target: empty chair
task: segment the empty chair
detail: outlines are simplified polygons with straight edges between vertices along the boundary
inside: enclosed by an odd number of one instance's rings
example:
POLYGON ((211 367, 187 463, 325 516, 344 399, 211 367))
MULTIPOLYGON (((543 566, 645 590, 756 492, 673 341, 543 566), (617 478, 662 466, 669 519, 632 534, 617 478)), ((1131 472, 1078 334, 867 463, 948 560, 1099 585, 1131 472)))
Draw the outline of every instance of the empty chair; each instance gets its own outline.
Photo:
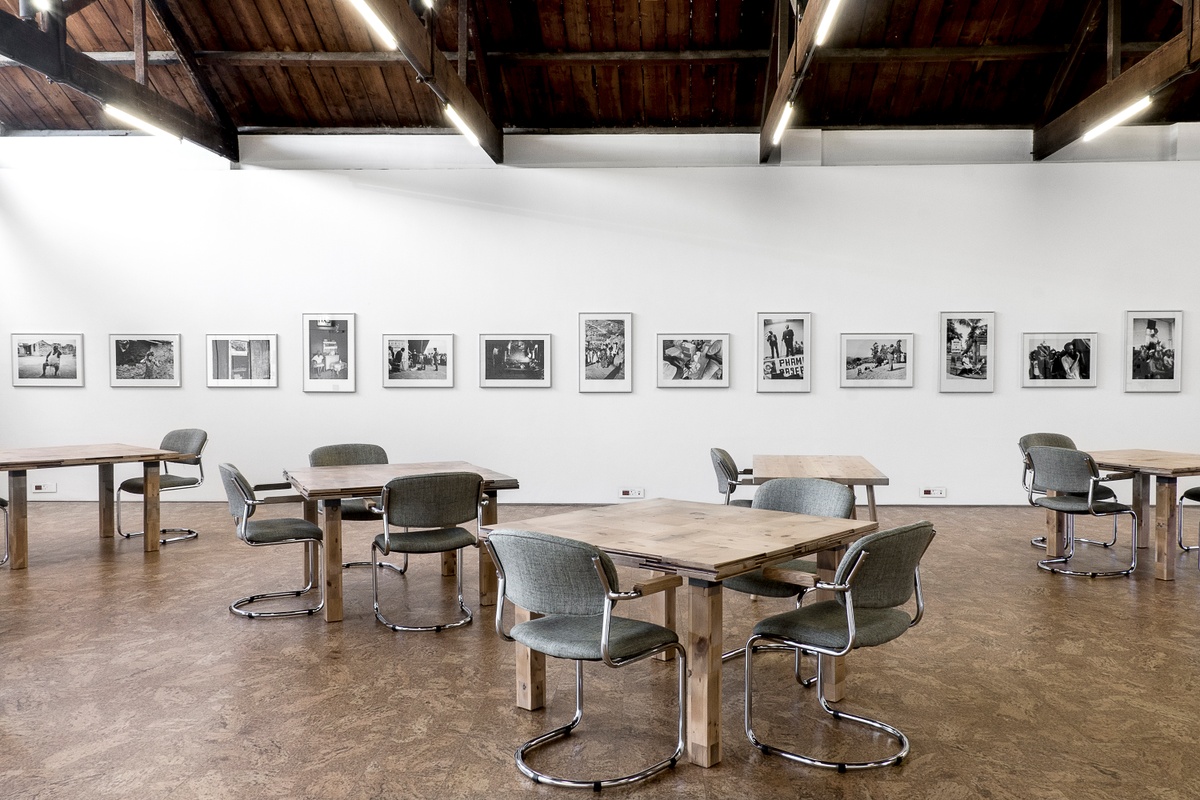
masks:
POLYGON ((1094 460, 1087 453, 1070 448, 1034 446, 1027 451, 1031 466, 1028 491, 1028 498, 1031 505, 1067 515, 1066 534, 1066 552, 1065 556, 1043 559, 1038 562, 1039 568, 1063 574, 1093 577, 1128 576, 1137 566, 1137 514, 1131 507, 1113 500, 1100 498, 1101 482, 1131 478, 1133 473, 1119 473, 1101 477, 1094 460), (1129 515, 1132 522, 1131 559, 1128 567, 1114 570, 1076 570, 1069 567, 1069 561, 1074 555, 1074 517, 1083 514, 1094 516, 1129 515), (1047 492, 1046 496, 1035 496, 1039 490, 1047 492))
MULTIPOLYGON (((1030 447, 1041 446, 1060 447, 1070 449, 1078 449, 1071 438, 1063 434, 1042 432, 1023 435, 1018 442, 1023 462, 1022 488, 1028 492, 1031 488, 1035 494, 1045 494, 1045 488, 1030 485, 1032 465, 1027 454, 1030 447)), ((1115 545, 1117 538, 1117 519, 1114 518, 1111 540, 1103 541, 1081 538, 1076 541, 1081 543, 1098 544, 1106 548, 1115 545)), ((1097 499, 1106 500, 1115 500, 1116 496, 1112 489, 1106 486, 1097 486, 1097 499)), ((1043 535, 1031 538, 1031 545, 1046 548, 1046 537, 1043 535)))
MULTIPOLYGON (((317 447, 309 453, 309 462, 312 467, 370 465, 384 465, 389 463, 386 451, 378 445, 362 443, 346 443, 317 447)), ((381 502, 381 498, 349 498, 340 501, 341 519, 351 521, 378 521, 378 513, 372 508, 381 502)), ((353 561, 343 563, 343 567, 362 566, 370 566, 372 561, 353 561)), ((323 501, 320 505, 323 512, 323 501)))
POLYGON ((753 728, 753 667, 759 643, 774 643, 832 656, 842 656, 857 648, 877 646, 898 638, 922 619, 924 606, 920 580, 919 563, 935 534, 932 524, 924 521, 868 535, 853 543, 840 562, 832 583, 817 582, 816 587, 837 593, 834 599, 811 604, 759 621, 745 646, 745 731, 750 743, 765 754, 775 753, 799 763, 841 771, 879 767, 900 763, 910 750, 909 740, 901 730, 882 721, 830 708, 825 695, 820 665, 818 666, 817 693, 822 709, 836 719, 880 731, 893 739, 899 749, 884 757, 858 761, 836 761, 793 752, 764 742, 753 728), (915 595, 915 611, 910 613, 905 607, 915 595))
POLYGON ((449 472, 399 477, 384 485, 381 507, 377 507, 384 519, 384 532, 373 539, 371 552, 373 603, 376 618, 394 631, 439 631, 468 624, 473 616, 463 600, 461 548, 478 545, 475 536, 460 524, 479 518, 483 479, 478 474, 469 472, 449 472), (402 575, 407 571, 409 554, 455 552, 459 618, 453 622, 430 625, 402 625, 391 621, 381 612, 378 585, 380 569, 387 568, 402 575), (381 559, 394 552, 404 554, 402 563, 399 567, 381 559))
POLYGON ((4 540, 5 546, 4 555, 0 562, 0 567, 9 560, 11 547, 9 518, 8 511, 8 502, 5 498, 0 498, 0 511, 4 516, 4 540))
MULTIPOLYGON (((767 481, 759 487, 752 503, 753 508, 827 517, 852 518, 855 508, 855 497, 853 488, 827 480, 814 478, 778 478, 767 481)), ((816 583, 816 562, 808 559, 794 559, 774 565, 769 569, 800 573, 786 581, 767 577, 762 568, 726 579, 723 583, 723 588, 757 596, 784 598, 795 597, 798 607, 805 591, 816 583)), ((742 655, 743 650, 738 648, 723 653, 723 661, 742 655)))
POLYGON ((655 624, 613 615, 616 603, 676 587, 682 582, 679 576, 660 576, 623 593, 619 588, 617 572, 610 558, 594 546, 554 536, 526 531, 496 530, 485 540, 498 571, 500 600, 496 609, 496 630, 505 640, 518 642, 533 650, 554 658, 574 660, 576 692, 575 713, 572 721, 522 744, 514 754, 518 770, 536 782, 560 786, 599 789, 641 781, 675 765, 684 752, 686 741, 686 653, 674 630, 655 624), (582 721, 583 661, 602 662, 611 667, 621 667, 667 651, 674 651, 678 662, 678 698, 677 741, 673 754, 646 768, 622 777, 575 779, 555 776, 532 768, 525 759, 532 751, 569 735, 582 721), (504 631, 503 614, 506 601, 541 616, 504 631))
POLYGON ((752 504, 750 500, 732 500, 731 496, 738 486, 753 485, 752 470, 745 470, 739 471, 733 459, 726 450, 719 448, 710 448, 710 455, 716 475, 718 489, 724 497, 725 504, 743 507, 748 507, 752 504))
MULTIPOLYGON (((164 492, 195 487, 203 483, 204 475, 201 457, 207 443, 207 433, 200 429, 178 429, 167 432, 160 445, 160 449, 195 455, 194 457, 176 462, 163 462, 160 477, 160 492, 164 492), (196 467, 199 472, 195 475, 172 474, 169 470, 179 464, 196 467)), ((121 505, 122 494, 145 495, 144 477, 140 475, 123 481, 118 488, 116 498, 117 532, 126 538, 143 535, 144 531, 124 532, 121 528, 121 505)), ((159 538, 161 544, 196 538, 198 534, 195 529, 172 527, 161 529, 160 533, 180 533, 180 536, 159 538)))
POLYGON ((302 502, 300 495, 257 497, 256 492, 286 490, 292 488, 286 483, 251 485, 234 465, 224 462, 219 468, 229 504, 229 510, 236 520, 238 537, 251 546, 264 546, 297 543, 305 545, 305 567, 307 582, 303 588, 262 593, 238 599, 230 605, 230 612, 249 618, 271 618, 315 614, 324 607, 324 594, 318 578, 319 548, 323 540, 321 528, 315 524, 300 518, 277 518, 258 520, 251 519, 259 505, 302 502), (266 611, 248 611, 244 607, 260 601, 285 597, 300 597, 315 588, 320 599, 317 605, 293 609, 266 611))

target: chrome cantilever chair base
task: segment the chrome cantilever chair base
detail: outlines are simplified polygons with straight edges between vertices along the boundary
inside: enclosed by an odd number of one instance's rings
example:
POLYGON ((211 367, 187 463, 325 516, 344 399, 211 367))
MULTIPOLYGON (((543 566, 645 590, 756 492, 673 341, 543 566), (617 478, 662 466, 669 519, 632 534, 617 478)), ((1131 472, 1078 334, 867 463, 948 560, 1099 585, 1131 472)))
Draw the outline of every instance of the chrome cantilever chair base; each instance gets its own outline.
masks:
MULTIPOLYGON (((402 625, 387 619, 381 610, 379 602, 378 577, 380 570, 389 570, 399 575, 404 575, 408 567, 408 553, 404 554, 402 567, 380 559, 366 562, 367 565, 377 567, 372 573, 373 608, 376 619, 394 632, 437 632, 464 626, 472 622, 472 611, 465 603, 462 581, 462 565, 461 548, 456 553, 457 600, 460 613, 460 618, 452 622, 432 625, 402 625)), ((373 543, 372 548, 373 560, 379 551, 373 543)))
POLYGON ((1195 550, 1200 549, 1200 543, 1193 545, 1185 545, 1183 537, 1184 500, 1200 501, 1200 487, 1194 487, 1181 494, 1177 502, 1177 540, 1180 551, 1189 552, 1195 550))
POLYGON ((1129 566, 1118 570, 1077 570, 1066 567, 1074 556, 1076 538, 1073 533, 1074 522, 1073 516, 1067 518, 1067 551, 1064 556, 1052 558, 1042 559, 1037 562, 1037 567, 1053 574, 1059 574, 1071 576, 1096 578, 1107 577, 1127 577, 1135 571, 1137 564, 1137 551, 1136 540, 1137 523, 1136 516, 1133 517, 1132 544, 1131 562, 1129 566))
POLYGON ((319 603, 315 606, 302 608, 273 611, 247 611, 244 607, 260 601, 288 597, 301 597, 314 589, 317 581, 315 571, 318 555, 315 543, 309 543, 309 562, 313 567, 310 572, 306 586, 293 590, 284 590, 257 594, 235 600, 229 607, 230 612, 249 619, 262 618, 277 618, 295 616, 311 616, 323 610, 325 603, 323 594, 319 603))

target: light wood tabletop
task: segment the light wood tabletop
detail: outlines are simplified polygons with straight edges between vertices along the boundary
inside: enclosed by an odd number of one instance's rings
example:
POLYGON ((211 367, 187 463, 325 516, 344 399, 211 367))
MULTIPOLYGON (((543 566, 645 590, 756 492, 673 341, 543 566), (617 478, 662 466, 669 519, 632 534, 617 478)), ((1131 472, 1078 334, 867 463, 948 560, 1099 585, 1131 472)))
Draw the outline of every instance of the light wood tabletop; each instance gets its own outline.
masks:
POLYGON ((874 486, 889 484, 889 478, 863 457, 850 455, 753 455, 753 482, 758 485, 775 478, 820 478, 853 487, 861 485, 865 487, 869 519, 877 520, 874 486))
MULTIPOLYGON (((324 615, 327 623, 343 620, 341 516, 340 501, 347 498, 379 496, 384 486, 392 479, 414 475, 453 472, 474 472, 483 478, 484 501, 481 510, 480 526, 496 524, 498 509, 498 491, 519 488, 519 481, 514 477, 463 461, 442 461, 393 464, 349 465, 298 468, 284 471, 285 478, 305 500, 305 518, 314 523, 318 521, 318 502, 322 503, 324 511, 323 533, 325 597, 324 615)), ((494 564, 485 548, 479 547, 479 581, 480 607, 496 603, 497 582, 494 564)), ((453 575, 454 564, 453 553, 442 561, 442 575, 453 575)))
MULTIPOLYGON (((114 465, 118 463, 142 463, 144 480, 143 513, 143 531, 158 531, 160 527, 159 495, 160 491, 160 463, 194 458, 196 454, 186 454, 157 448, 115 443, 105 443, 10 449, 0 450, 0 471, 8 472, 9 494, 9 518, 12 553, 10 567, 15 570, 28 568, 28 470, 85 466, 98 466, 99 537, 112 539, 115 529, 115 494, 114 465)), ((143 552, 158 552, 160 545, 160 536, 147 534, 143 539, 143 552)))
MULTIPOLYGON (((690 661, 688 684, 688 748, 692 762, 705 767, 717 764, 721 757, 721 655, 723 651, 721 580, 756 568, 810 553, 817 553, 821 575, 829 579, 847 543, 877 528, 876 522, 823 518, 790 513, 666 499, 652 499, 504 523, 504 528, 540 532, 589 543, 609 554, 616 562, 662 573, 678 574, 688 579, 689 627, 686 642, 690 661)), ((519 646, 516 661, 519 706, 535 710, 544 704, 545 659, 519 646)), ((829 697, 841 698, 844 667, 827 661, 829 697)), ((675 627, 673 592, 667 592, 658 610, 664 624, 675 627)), ((519 609, 518 619, 529 619, 519 609)))

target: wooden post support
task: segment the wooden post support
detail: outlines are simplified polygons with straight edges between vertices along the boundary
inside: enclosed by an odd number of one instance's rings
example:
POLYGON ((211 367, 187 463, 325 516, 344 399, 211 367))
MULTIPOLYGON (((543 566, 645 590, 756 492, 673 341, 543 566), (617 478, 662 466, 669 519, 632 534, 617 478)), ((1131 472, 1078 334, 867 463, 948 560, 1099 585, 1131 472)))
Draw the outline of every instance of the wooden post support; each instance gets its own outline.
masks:
POLYGON ((689 578, 688 595, 690 620, 687 646, 690 662, 688 685, 687 735, 690 760, 701 767, 714 767, 721 759, 720 734, 721 710, 721 658, 723 650, 722 623, 723 610, 721 584, 689 578))
MULTIPOLYGON (((334 622, 343 620, 343 597, 341 551, 341 501, 339 497, 323 500, 324 516, 323 546, 324 554, 323 562, 324 600, 325 604, 324 613, 326 622, 334 622)), ((317 503, 307 500, 304 504, 304 519, 317 523, 317 503)))
POLYGON ((1157 578, 1163 580, 1174 580, 1177 557, 1177 478, 1158 475, 1156 491, 1155 539, 1155 570, 1157 578))
POLYGON ((10 543, 11 551, 10 568, 14 570, 26 569, 28 565, 28 516, 27 493, 27 472, 23 470, 9 471, 9 505, 10 543))
MULTIPOLYGON (((846 674, 845 658, 820 655, 825 695, 829 701, 835 702, 844 698, 846 674)), ((818 579, 827 582, 833 580, 837 567, 846 551, 845 547, 822 550, 817 553, 818 579)), ((826 590, 817 590, 816 600, 834 599, 834 594, 826 590)))
MULTIPOLYGON (((145 461, 143 465, 143 532, 143 549, 144 553, 156 552, 160 551, 160 461, 145 461)), ((105 496, 111 500, 114 496, 110 488, 105 496)), ((109 465, 110 475, 113 466, 109 465)))
POLYGON ((114 468, 113 463, 98 464, 99 525, 99 538, 113 538, 115 533, 115 491, 114 468))
MULTIPOLYGON (((498 583, 495 566, 486 547, 480 545, 478 549, 479 571, 478 579, 479 589, 479 606, 482 608, 496 605, 497 601, 498 583)), ((480 525, 484 527, 491 527, 497 524, 498 509, 497 492, 493 490, 485 492, 480 517, 480 525)))
MULTIPOLYGON (((516 687, 518 707, 532 711, 545 707, 545 654, 534 651, 517 642, 516 647, 516 687)), ((516 606, 514 623, 518 624, 541 616, 516 606)))
MULTIPOLYGON (((678 635, 677 596, 677 589, 672 588, 653 594, 647 599, 651 609, 652 619, 661 625, 675 631, 678 635)), ((674 650, 667 650, 654 657, 662 661, 669 661, 674 660, 676 654, 674 650)), ((651 571, 652 577, 659 577, 669 573, 651 571)), ((682 636, 680 641, 686 641, 682 636)))

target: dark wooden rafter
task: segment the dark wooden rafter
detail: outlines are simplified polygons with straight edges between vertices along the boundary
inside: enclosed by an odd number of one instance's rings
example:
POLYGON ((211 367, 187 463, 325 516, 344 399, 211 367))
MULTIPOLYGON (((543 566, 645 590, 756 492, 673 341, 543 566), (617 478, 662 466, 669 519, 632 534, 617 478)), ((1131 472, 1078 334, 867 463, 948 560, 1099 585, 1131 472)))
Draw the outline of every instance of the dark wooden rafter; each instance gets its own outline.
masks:
POLYGON ((99 0, 63 0, 62 7, 64 18, 76 13, 98 1, 99 0))
POLYGON ((147 79, 147 51, 146 28, 146 0, 133 0, 133 38, 135 81, 142 86, 146 85, 147 79))
POLYGON ((453 106, 468 127, 478 136, 481 148, 497 163, 503 163, 503 135, 489 117, 483 105, 470 91, 443 53, 434 47, 432 39, 420 18, 409 6, 406 0, 386 0, 376 4, 375 10, 383 22, 396 38, 401 52, 423 82, 431 88, 440 100, 453 106))
POLYGON ((1091 128, 1145 96, 1152 96, 1179 78, 1196 70, 1200 61, 1200 3, 1183 0, 1183 31, 1091 95, 1044 126, 1034 131, 1033 154, 1035 160, 1045 159, 1078 139, 1091 128))
POLYGON ((477 74, 485 110, 489 118, 494 118, 496 112, 492 99, 490 72, 490 59, 486 54, 483 46, 478 23, 479 15, 476 0, 459 0, 469 4, 470 22, 468 31, 470 48, 474 53, 477 74))
POLYGON ((119 106, 128 112, 232 161, 238 161, 238 146, 236 130, 231 126, 220 126, 199 117, 133 80, 65 45, 65 41, 52 33, 44 32, 8 13, 0 13, 0 54, 60 84, 90 97, 100 103, 119 106))
POLYGON ((180 60, 186 68, 189 77, 203 99, 207 108, 222 129, 235 132, 236 128, 231 117, 206 74, 200 67, 183 26, 164 0, 147 0, 160 26, 172 43, 180 60))
POLYGON ((1043 114, 1048 116, 1057 102, 1063 88, 1071 79, 1078 69, 1082 55, 1099 22, 1101 0, 1089 0, 1065 58, 1054 78, 1043 102, 1043 114))
POLYGON ((778 146, 772 143, 774 131, 785 113, 787 104, 794 99, 812 61, 817 28, 831 0, 810 0, 797 26, 795 38, 783 65, 778 84, 769 104, 760 133, 760 163, 766 163, 777 152, 778 146))
POLYGON ((1107 32, 1106 43, 1107 81, 1111 82, 1120 75, 1122 64, 1121 42, 1122 38, 1122 27, 1121 0, 1107 0, 1107 32))

